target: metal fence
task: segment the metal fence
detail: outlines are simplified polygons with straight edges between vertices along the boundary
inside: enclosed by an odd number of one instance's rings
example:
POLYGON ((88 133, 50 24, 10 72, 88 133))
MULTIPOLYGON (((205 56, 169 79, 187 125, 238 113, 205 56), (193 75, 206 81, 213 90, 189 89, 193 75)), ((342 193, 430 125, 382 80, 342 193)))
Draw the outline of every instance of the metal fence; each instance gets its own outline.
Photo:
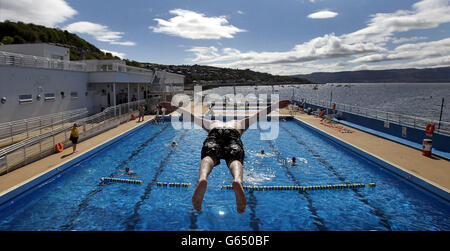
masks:
POLYGON ((416 128, 425 129, 428 123, 434 124, 436 128, 436 132, 439 132, 445 134, 450 134, 450 122, 444 121, 439 121, 431 119, 421 117, 402 114, 384 111, 376 109, 366 108, 358 106, 338 103, 327 101, 311 99, 305 99, 306 103, 315 105, 330 109, 333 109, 332 105, 335 104, 336 111, 348 112, 368 117, 396 123, 409 126, 416 128))
POLYGON ((37 68, 52 69, 64 70, 73 71, 86 71, 87 68, 85 63, 76 62, 70 61, 65 60, 51 59, 44 57, 34 56, 8 52, 0 51, 0 65, 11 65, 16 66, 37 68))
MULTIPOLYGON (((4 148, 0 150, 0 175, 2 175, 34 161, 49 155, 55 152, 55 144, 62 143, 65 148, 72 144, 69 140, 72 123, 65 123, 65 124, 48 132, 40 134, 36 136, 28 138, 17 143, 4 148)), ((103 132, 130 120, 132 113, 136 116, 139 106, 147 104, 145 100, 140 100, 107 108, 103 111, 97 114, 74 121, 73 122, 78 124, 79 128, 79 142, 103 132)))
POLYGON ((51 131, 63 126, 67 123, 71 123, 76 120, 87 116, 89 111, 85 108, 78 109, 62 112, 36 117, 3 123, 0 123, 0 148, 16 143, 27 138, 51 131))
POLYGON ((109 71, 120 72, 125 72, 150 75, 155 73, 151 70, 138 67, 129 66, 118 60, 96 60, 74 61, 54 59, 44 57, 14 53, 10 52, 0 51, 0 65, 6 65, 26 67, 36 68, 51 69, 72 71, 91 72, 109 71))

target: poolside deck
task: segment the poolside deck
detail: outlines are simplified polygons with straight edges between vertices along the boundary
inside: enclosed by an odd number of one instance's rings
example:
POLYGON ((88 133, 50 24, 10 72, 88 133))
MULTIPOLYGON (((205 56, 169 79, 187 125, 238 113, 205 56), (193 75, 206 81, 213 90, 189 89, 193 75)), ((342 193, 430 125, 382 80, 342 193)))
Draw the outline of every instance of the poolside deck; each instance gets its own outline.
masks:
MULTIPOLYGON (((332 127, 326 124, 321 123, 321 119, 315 116, 297 112, 294 115, 295 118, 317 129, 322 131, 391 164, 402 170, 430 183, 440 188, 445 191, 450 192, 450 161, 440 158, 436 156, 428 157, 423 156, 419 150, 369 134, 347 126, 339 124, 332 127), (342 129, 350 130, 353 133, 341 133, 342 129), (341 128, 341 132, 337 126, 341 128)), ((86 152, 142 124, 138 123, 134 120, 120 125, 103 133, 79 143, 77 147, 78 153, 72 154, 72 148, 66 149, 60 153, 54 154, 6 174, 0 177, 0 196, 5 193, 29 181, 86 152)), ((289 109, 280 109, 280 115, 290 115, 289 109)), ((206 107, 198 107, 198 110, 204 113, 209 109, 206 107)), ((150 121, 154 116, 150 115, 145 117, 146 122, 150 121)))
MULTIPOLYGON (((422 155, 422 151, 361 131, 342 124, 334 123, 329 124, 323 121, 319 117, 301 112, 295 112, 294 117, 305 123, 334 137, 339 139, 396 167, 425 181, 434 185, 445 191, 450 192, 450 161, 434 155, 427 157, 422 155), (342 133, 346 130, 349 130, 353 133, 342 133)), ((280 114, 291 115, 287 109, 283 109, 280 114)))

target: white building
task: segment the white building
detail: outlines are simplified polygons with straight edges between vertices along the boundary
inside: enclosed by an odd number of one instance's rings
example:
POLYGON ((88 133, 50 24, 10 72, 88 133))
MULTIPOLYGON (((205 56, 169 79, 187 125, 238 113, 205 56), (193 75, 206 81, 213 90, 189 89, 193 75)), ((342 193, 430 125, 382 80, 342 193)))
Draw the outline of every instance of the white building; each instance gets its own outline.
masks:
POLYGON ((0 45, 0 123, 81 108, 87 108, 90 114, 97 113, 106 107, 137 100, 148 99, 157 96, 161 99, 166 98, 171 95, 162 94, 155 90, 171 93, 183 91, 184 85, 184 76, 160 71, 155 72, 140 68, 127 66, 123 60, 93 60, 69 61, 70 52, 68 48, 45 44, 22 44, 20 45, 0 45))
POLYGON ((54 59, 69 61, 70 59, 70 50, 67 48, 44 43, 37 43, 33 44, 20 44, 4 45, 0 45, 0 51, 15 53, 43 57, 47 58, 54 59))

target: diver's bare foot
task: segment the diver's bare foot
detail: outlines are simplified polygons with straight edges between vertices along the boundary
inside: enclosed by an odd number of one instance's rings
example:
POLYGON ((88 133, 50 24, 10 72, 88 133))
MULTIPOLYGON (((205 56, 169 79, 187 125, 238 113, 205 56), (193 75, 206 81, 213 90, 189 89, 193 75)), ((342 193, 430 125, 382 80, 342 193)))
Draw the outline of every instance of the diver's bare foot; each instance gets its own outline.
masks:
POLYGON ((232 185, 235 193, 236 199, 237 212, 240 214, 244 213, 246 208, 246 197, 241 183, 236 181, 233 181, 232 185))
POLYGON ((192 203, 196 211, 200 212, 201 210, 204 194, 206 190, 207 184, 207 180, 199 180, 198 184, 197 184, 196 188, 192 197, 192 203))

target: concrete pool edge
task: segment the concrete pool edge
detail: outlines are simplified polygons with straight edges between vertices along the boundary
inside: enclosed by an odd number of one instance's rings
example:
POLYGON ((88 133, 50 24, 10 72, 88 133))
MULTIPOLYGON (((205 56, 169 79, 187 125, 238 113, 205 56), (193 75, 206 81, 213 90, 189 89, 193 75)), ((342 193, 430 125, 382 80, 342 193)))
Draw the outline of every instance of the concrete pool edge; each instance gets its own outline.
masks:
POLYGON ((450 191, 447 189, 423 177, 418 176, 401 167, 394 164, 372 153, 366 151, 350 143, 336 137, 311 125, 306 122, 294 117, 291 117, 295 122, 301 126, 308 128, 317 133, 321 135, 335 143, 344 147, 348 150, 358 155, 371 161, 412 183, 422 189, 446 201, 446 202, 450 202, 450 191))
POLYGON ((15 198, 41 184, 76 164, 86 159, 105 148, 130 135, 154 120, 150 119, 139 125, 122 132, 116 136, 100 143, 82 152, 74 158, 63 162, 56 165, 44 172, 40 173, 17 184, 3 191, 0 191, 0 207, 3 206, 15 198))

